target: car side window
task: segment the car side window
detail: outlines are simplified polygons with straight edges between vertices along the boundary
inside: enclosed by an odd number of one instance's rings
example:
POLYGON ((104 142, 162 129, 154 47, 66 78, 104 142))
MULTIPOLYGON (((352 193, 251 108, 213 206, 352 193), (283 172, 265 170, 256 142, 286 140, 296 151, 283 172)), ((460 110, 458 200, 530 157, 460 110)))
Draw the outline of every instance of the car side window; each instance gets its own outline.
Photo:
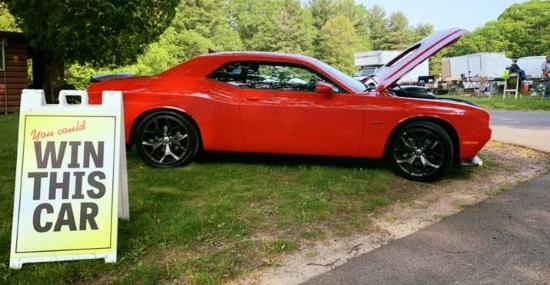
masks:
POLYGON ((248 70, 249 62, 235 62, 226 65, 220 68, 210 75, 209 78, 237 86, 243 86, 245 83, 248 70))
POLYGON ((318 82, 325 82, 334 86, 334 92, 338 93, 342 92, 340 88, 316 72, 305 67, 301 66, 280 63, 266 62, 232 62, 220 68, 210 75, 209 78, 237 86, 244 88, 256 89, 290 91, 315 92, 316 86, 318 82))
MULTIPOLYGON (((325 82, 333 84, 315 72, 307 68, 301 66, 276 63, 263 62, 257 63, 252 62, 249 67, 246 79, 245 87, 249 88, 260 89, 290 91, 315 92, 316 86, 318 82, 325 82)), ((339 88, 335 87, 335 92, 339 92, 339 88)))

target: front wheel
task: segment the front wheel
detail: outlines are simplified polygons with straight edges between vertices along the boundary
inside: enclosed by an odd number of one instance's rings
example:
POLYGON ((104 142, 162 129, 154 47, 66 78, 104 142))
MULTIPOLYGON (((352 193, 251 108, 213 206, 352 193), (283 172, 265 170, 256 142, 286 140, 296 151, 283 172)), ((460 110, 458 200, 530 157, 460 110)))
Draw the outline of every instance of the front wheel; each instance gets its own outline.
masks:
POLYGON ((193 161, 199 149, 199 137, 198 132, 194 124, 187 118, 178 114, 171 112, 164 111, 151 114, 146 117, 141 121, 136 129, 135 138, 135 143, 136 149, 140 157, 147 163, 156 167, 172 167, 186 165, 193 161))
POLYGON ((390 143, 388 151, 388 158, 397 174, 410 180, 427 182, 439 179, 451 166, 453 159, 454 151, 452 142, 448 133, 440 126, 431 122, 424 121, 422 122, 410 122, 400 127, 394 134, 390 143))

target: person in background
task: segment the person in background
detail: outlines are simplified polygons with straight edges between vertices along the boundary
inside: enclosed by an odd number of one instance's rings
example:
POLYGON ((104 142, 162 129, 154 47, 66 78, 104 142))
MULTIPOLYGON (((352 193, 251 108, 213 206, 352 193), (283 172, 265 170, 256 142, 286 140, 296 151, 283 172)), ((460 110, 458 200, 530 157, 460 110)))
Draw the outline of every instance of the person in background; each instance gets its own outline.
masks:
POLYGON ((520 81, 518 85, 518 91, 522 92, 523 93, 527 93, 529 87, 526 82, 527 77, 525 71, 519 67, 517 63, 517 59, 514 59, 512 64, 509 69, 510 73, 517 73, 520 81))
POLYGON ((546 86, 545 90, 544 97, 550 97, 550 55, 547 55, 545 60, 542 64, 541 68, 543 77, 546 82, 546 86))
POLYGON ((517 63, 517 59, 514 59, 512 64, 509 69, 510 73, 517 73, 522 81, 527 80, 525 71, 521 69, 517 63))
POLYGON ((501 73, 501 78, 505 80, 507 80, 509 78, 510 74, 510 66, 507 66, 501 73))
POLYGON ((519 92, 524 93, 524 88, 528 90, 529 86, 527 85, 526 84, 526 75, 525 71, 521 69, 517 63, 517 59, 514 59, 512 64, 508 66, 507 65, 505 69, 501 74, 501 78, 505 80, 506 82, 504 88, 505 88, 509 89, 508 84, 512 84, 509 86, 515 85, 516 83, 515 81, 508 83, 508 81, 510 78, 512 74, 517 78, 517 90, 519 92))

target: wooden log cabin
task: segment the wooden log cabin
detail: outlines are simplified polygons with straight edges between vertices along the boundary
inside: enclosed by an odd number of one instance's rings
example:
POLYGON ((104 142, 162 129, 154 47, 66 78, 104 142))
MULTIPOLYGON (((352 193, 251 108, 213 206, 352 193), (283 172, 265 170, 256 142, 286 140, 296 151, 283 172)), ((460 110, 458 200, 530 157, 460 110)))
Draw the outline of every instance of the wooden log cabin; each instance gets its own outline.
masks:
POLYGON ((29 53, 27 42, 23 34, 15 32, 6 32, 0 31, 0 106, 0 110, 1 114, 18 112, 19 110, 21 95, 23 89, 28 88, 29 84, 28 73, 28 65, 27 61, 29 53))

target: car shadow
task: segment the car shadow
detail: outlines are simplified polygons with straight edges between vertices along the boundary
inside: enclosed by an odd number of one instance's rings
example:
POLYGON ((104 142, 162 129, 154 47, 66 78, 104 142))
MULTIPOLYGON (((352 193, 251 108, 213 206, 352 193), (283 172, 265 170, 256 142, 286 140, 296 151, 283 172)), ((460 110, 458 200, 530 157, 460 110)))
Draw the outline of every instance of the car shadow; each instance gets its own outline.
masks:
MULTIPOLYGON (((195 163, 206 165, 210 164, 231 163, 252 165, 265 166, 290 167, 299 167, 307 166, 312 167, 316 166, 335 167, 347 169, 366 169, 393 172, 389 164, 382 159, 351 158, 345 157, 315 156, 279 154, 253 153, 225 152, 200 152, 195 159, 195 163)), ((470 179, 474 173, 476 173, 475 167, 459 167, 455 166, 450 168, 448 172, 440 180, 445 181, 460 179, 470 179)), ((137 163, 145 163, 139 157, 134 148, 127 151, 129 161, 137 163)))
POLYGON ((285 166, 313 165, 320 166, 330 166, 346 168, 358 168, 381 169, 389 170, 389 168, 383 160, 338 157, 316 156, 277 154, 252 153, 218 152, 204 152, 199 154, 195 160, 198 163, 204 164, 213 163, 232 163, 255 164, 285 166))

